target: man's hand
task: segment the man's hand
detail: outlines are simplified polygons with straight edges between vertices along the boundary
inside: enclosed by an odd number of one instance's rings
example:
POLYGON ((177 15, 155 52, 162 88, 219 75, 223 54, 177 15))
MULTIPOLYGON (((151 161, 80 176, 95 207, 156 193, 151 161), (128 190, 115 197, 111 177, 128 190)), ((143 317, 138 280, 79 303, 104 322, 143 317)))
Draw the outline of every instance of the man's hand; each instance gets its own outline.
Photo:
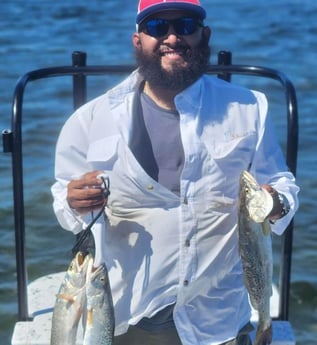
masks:
POLYGON ((107 201, 104 191, 103 181, 99 178, 96 177, 103 172, 99 171, 94 171, 84 174, 80 179, 74 179, 70 181, 67 187, 67 201, 70 207, 80 214, 84 214, 94 210, 99 209, 105 205, 107 201))

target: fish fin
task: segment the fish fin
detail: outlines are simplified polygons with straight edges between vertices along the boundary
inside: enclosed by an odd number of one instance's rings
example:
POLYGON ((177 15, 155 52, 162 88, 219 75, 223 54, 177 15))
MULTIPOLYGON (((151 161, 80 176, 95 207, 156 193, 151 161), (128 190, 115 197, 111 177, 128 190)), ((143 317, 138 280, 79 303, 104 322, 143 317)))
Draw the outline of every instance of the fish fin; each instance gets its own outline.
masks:
POLYGON ((88 326, 88 327, 92 325, 93 319, 93 309, 88 309, 87 312, 86 326, 88 326))
POLYGON ((269 224, 268 221, 264 221, 262 224, 262 230, 264 235, 267 236, 271 235, 271 229, 269 224))
POLYGON ((257 302, 251 294, 249 294, 249 296, 250 302, 253 308, 257 310, 258 306, 258 303, 257 302))
POLYGON ((60 294, 55 295, 57 296, 57 298, 65 300, 71 303, 74 303, 75 302, 75 298, 74 300, 73 296, 62 293, 60 294))

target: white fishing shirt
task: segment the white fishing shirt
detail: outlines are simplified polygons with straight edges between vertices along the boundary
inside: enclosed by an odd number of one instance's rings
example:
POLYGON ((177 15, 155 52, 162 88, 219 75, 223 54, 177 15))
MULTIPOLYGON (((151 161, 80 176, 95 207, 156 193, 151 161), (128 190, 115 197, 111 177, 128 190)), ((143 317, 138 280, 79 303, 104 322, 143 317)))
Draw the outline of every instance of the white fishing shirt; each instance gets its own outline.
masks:
POLYGON ((180 129, 185 158, 180 187, 180 198, 147 175, 133 155, 129 148, 135 95, 141 81, 136 71, 122 83, 105 94, 80 108, 66 123, 59 138, 56 151, 56 182, 52 188, 54 199, 54 209, 61 225, 76 234, 92 220, 90 214, 84 217, 76 216, 66 203, 66 186, 71 179, 98 168, 109 174, 111 192, 106 209, 106 218, 98 221, 93 229, 96 245, 96 263, 105 260, 108 268, 115 309, 116 335, 127 332, 129 324, 136 324, 144 317, 151 317, 167 306, 175 303, 174 321, 183 345, 217 345, 235 337, 240 329, 250 320, 250 307, 242 276, 242 269, 238 249, 237 224, 237 202, 239 177, 242 170, 247 169, 253 174, 260 184, 268 183, 286 196, 291 206, 291 212, 272 226, 272 230, 279 234, 283 232, 297 208, 297 188, 292 174, 288 172, 272 126, 267 117, 267 102, 265 96, 206 75, 176 97, 175 103, 180 116, 180 129))

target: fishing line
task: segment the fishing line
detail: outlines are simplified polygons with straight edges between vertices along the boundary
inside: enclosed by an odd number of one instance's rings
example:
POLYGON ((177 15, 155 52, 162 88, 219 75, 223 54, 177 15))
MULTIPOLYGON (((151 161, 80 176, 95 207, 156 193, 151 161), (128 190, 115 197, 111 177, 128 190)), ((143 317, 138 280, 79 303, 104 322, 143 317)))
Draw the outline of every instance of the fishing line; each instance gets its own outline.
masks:
POLYGON ((78 252, 85 241, 91 236, 93 237, 91 230, 93 226, 103 213, 107 203, 107 198, 109 197, 110 193, 110 181, 109 177, 105 177, 101 175, 97 177, 102 180, 102 192, 105 198, 105 200, 100 210, 97 214, 92 220, 86 228, 82 230, 80 234, 78 234, 77 239, 77 240, 71 251, 72 255, 75 256, 77 252, 78 252))

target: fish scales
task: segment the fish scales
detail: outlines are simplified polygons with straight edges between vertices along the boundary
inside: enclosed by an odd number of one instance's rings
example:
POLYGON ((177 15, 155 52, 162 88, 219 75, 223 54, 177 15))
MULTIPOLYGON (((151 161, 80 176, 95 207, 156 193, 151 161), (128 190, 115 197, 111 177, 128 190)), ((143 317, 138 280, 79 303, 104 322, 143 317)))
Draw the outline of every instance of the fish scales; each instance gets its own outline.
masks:
POLYGON ((239 246, 240 253, 243 269, 244 281, 250 297, 251 304, 258 313, 259 317, 255 341, 254 345, 269 345, 272 341, 272 329, 270 313, 270 299, 272 292, 273 259, 272 250, 272 244, 270 228, 265 219, 272 206, 272 198, 268 194, 255 180, 249 172, 243 171, 240 178, 239 197, 239 212, 238 216, 239 246))
POLYGON ((87 311, 86 324, 83 345, 110 345, 113 343, 114 333, 114 327, 115 323, 114 318, 114 311, 112 298, 106 265, 102 264, 95 269, 88 269, 86 289, 87 303, 87 311))
POLYGON ((50 345, 75 345, 76 341, 78 326, 85 304, 86 293, 85 289, 86 277, 86 273, 89 265, 93 260, 92 256, 89 255, 85 256, 82 252, 78 252, 71 262, 66 273, 57 295, 53 313, 50 345))

